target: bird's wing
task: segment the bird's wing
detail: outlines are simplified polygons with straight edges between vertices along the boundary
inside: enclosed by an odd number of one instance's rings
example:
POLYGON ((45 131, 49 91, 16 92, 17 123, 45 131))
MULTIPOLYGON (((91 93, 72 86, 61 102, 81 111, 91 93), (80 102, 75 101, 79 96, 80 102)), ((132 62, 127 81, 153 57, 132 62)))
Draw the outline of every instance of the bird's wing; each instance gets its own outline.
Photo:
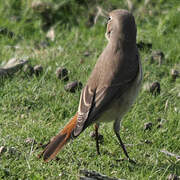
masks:
POLYGON ((75 137, 79 135, 83 129, 85 121, 86 121, 88 117, 91 110, 94 106, 96 91, 95 89, 91 90, 87 84, 83 89, 81 93, 81 95, 79 105, 78 112, 77 123, 72 135, 73 136, 75 137))
POLYGON ((137 77, 139 70, 139 58, 140 57, 136 56, 135 64, 133 68, 131 68, 131 72, 124 71, 123 76, 125 75, 127 77, 125 81, 119 82, 115 82, 108 86, 105 85, 99 89, 92 89, 87 84, 82 91, 80 99, 78 113, 77 122, 76 126, 73 131, 72 136, 76 137, 77 136, 90 124, 100 116, 103 111, 107 108, 108 108, 109 103, 114 100, 112 99, 118 98, 128 89, 132 81, 137 77), (131 75, 132 76, 129 76, 129 72, 131 75))

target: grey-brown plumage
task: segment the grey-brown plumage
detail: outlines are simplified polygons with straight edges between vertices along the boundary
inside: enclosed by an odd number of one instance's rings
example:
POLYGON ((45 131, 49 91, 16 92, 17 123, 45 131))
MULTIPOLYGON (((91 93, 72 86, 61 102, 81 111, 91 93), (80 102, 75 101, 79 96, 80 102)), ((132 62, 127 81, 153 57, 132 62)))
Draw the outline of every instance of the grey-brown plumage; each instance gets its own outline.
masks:
MULTIPOLYGON (((76 137, 90 125, 96 122, 96 136, 97 134, 100 121, 105 122, 114 121, 114 131, 127 158, 129 159, 128 154, 122 141, 119 134, 120 125, 120 121, 125 113, 126 113, 134 101, 138 93, 140 86, 142 78, 142 73, 140 60, 138 50, 136 46, 136 26, 134 18, 132 14, 125 10, 115 10, 110 12, 107 26, 106 37, 108 39, 108 43, 106 47, 100 56, 88 80, 86 85, 82 91, 80 99, 78 111, 72 119, 60 133, 52 140, 43 153, 45 161, 52 159, 67 141, 72 137, 72 138, 76 137), (57 146, 57 142, 59 143, 57 146)), ((98 138, 96 141, 97 148, 97 152, 99 152, 98 138)))
POLYGON ((81 132, 83 130, 91 124, 99 120, 104 121, 111 121, 121 119, 130 106, 133 102, 136 96, 139 89, 142 75, 141 68, 140 60, 138 50, 136 46, 136 27, 135 23, 134 18, 128 11, 122 10, 115 10, 110 13, 110 19, 108 23, 107 28, 106 36, 109 42, 99 58, 89 79, 81 94, 80 102, 79 107, 77 124, 73 132, 73 136, 78 136, 81 132), (106 118, 104 114, 110 113, 110 117, 106 118))

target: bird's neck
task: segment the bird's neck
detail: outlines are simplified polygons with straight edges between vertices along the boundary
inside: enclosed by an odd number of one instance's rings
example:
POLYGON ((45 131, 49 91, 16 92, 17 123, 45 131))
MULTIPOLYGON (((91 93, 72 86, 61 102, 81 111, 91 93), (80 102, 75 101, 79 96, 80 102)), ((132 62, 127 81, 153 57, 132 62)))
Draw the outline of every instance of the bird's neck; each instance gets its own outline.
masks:
POLYGON ((132 40, 133 41, 128 41, 124 39, 118 38, 115 39, 115 37, 113 40, 112 36, 109 41, 109 46, 113 48, 115 51, 122 50, 124 51, 122 52, 130 52, 134 49, 136 48, 136 41, 132 40))
POLYGON ((118 49, 127 50, 125 49, 131 50, 131 49, 136 47, 136 34, 127 33, 123 33, 118 31, 113 30, 115 31, 112 31, 109 37, 109 43, 117 49, 118 49))

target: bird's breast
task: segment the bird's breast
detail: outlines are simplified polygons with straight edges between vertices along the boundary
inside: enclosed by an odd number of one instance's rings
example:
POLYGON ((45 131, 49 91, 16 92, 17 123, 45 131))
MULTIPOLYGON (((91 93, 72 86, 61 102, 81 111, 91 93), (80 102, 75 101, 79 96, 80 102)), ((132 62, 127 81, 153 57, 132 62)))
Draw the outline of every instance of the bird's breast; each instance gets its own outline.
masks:
POLYGON ((140 89, 142 78, 142 73, 141 64, 139 70, 137 77, 135 79, 126 91, 121 95, 120 95, 118 99, 115 98, 109 105, 107 109, 101 115, 98 120, 99 121, 105 122, 109 122, 113 121, 117 119, 121 119, 130 108, 131 106, 134 102, 137 96, 140 89))

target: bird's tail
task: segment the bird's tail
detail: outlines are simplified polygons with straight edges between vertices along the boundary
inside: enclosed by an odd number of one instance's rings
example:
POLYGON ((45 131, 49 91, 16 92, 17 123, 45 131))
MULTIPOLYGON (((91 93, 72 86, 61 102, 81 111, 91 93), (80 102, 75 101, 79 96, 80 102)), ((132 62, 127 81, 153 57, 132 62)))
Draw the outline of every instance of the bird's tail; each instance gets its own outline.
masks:
POLYGON ((63 130, 60 131, 58 135, 55 136, 52 140, 46 147, 43 152, 39 155, 39 157, 43 156, 44 161, 47 162, 54 158, 57 154, 62 148, 70 139, 71 138, 71 134, 76 125, 77 119, 77 115, 78 117, 77 112, 76 114, 70 121, 63 129, 63 130))

